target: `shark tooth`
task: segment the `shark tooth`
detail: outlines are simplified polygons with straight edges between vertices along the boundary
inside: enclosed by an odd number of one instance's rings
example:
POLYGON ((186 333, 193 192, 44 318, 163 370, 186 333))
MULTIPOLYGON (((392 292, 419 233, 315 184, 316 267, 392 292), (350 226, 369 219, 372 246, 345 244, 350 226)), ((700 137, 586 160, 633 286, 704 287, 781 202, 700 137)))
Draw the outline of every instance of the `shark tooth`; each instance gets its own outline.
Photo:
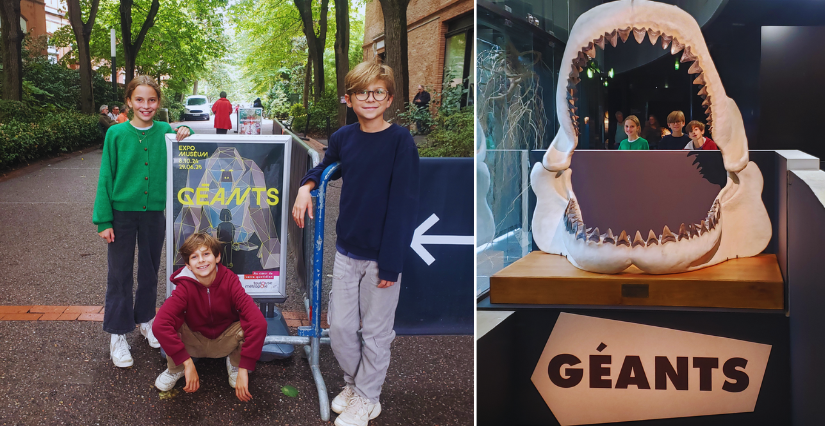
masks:
POLYGON ((596 54, 596 50, 593 42, 590 42, 582 51, 588 56, 591 58, 595 58, 596 54))
POLYGON ((628 247, 631 247, 631 243, 626 231, 623 230, 619 236, 617 242, 616 240, 616 245, 619 246, 624 245, 628 247))
POLYGON ((587 240, 590 241, 597 243, 600 243, 600 236, 598 227, 595 227, 592 232, 588 234, 588 236, 587 240))
POLYGON ((705 99, 708 94, 706 86, 703 86, 698 93, 698 95, 705 99))
POLYGON ((657 235, 651 230, 650 229, 649 234, 646 243, 647 246, 650 246, 654 244, 659 245, 659 241, 657 235))
POLYGON ((575 115, 579 107, 573 106, 569 108, 571 115, 575 115))
POLYGON ((631 31, 631 27, 627 27, 627 28, 618 30, 619 37, 620 37, 624 44, 627 40, 629 36, 631 31))
POLYGON ((709 105, 708 107, 705 111, 705 115, 707 116, 711 116, 712 109, 709 105))
POLYGON ((605 36, 600 36, 599 38, 594 40, 595 44, 602 50, 606 49, 605 48, 605 40, 606 42, 605 36))
POLYGON ((698 226, 699 235, 701 235, 705 233, 709 230, 708 227, 707 222, 704 220, 702 220, 698 226))
POLYGON ((697 74, 702 73, 702 69, 699 65, 698 59, 697 61, 693 62, 693 63, 688 70, 688 74, 697 74))
POLYGON ((616 244, 616 239, 613 234, 611 229, 609 228, 607 233, 601 236, 604 244, 605 243, 616 244))
POLYGON ((673 41, 671 48, 671 54, 674 55, 683 49, 686 45, 679 43, 679 42, 674 36, 673 41))
POLYGON ((574 85, 576 85, 582 80, 578 77, 572 77, 568 78, 568 81, 572 83, 574 85))
POLYGON ((637 229, 637 231, 632 242, 631 247, 641 246, 644 247, 645 245, 645 241, 643 240, 641 235, 639 231, 637 229))
POLYGON ((617 46, 617 41, 618 39, 617 34, 617 30, 614 30, 610 33, 605 32, 605 36, 610 43, 614 48, 617 46))
POLYGON ((712 104, 710 95, 703 101, 702 106, 710 106, 712 104))
POLYGON ((571 67, 571 72, 570 70, 569 77, 572 78, 579 77, 580 73, 580 71, 576 68, 578 67, 571 67))
POLYGON ((573 115, 572 114, 571 119, 574 123, 577 123, 578 122, 579 116, 575 115, 573 115))
POLYGON ((691 235, 688 229, 688 227, 686 227, 684 223, 682 223, 679 229, 677 241, 681 241, 683 239, 687 239, 689 240, 691 235))
POLYGON ((648 38, 651 44, 655 46, 656 42, 661 34, 661 32, 657 30, 649 29, 647 30, 648 36, 648 38))
POLYGON ((580 240, 579 239, 587 241, 586 240, 586 233, 584 229, 584 226, 582 226, 578 228, 576 235, 576 240, 580 240))
POLYGON ((693 54, 692 54, 690 46, 686 46, 683 52, 683 54, 680 60, 680 63, 691 62, 695 61, 698 58, 693 54))
POLYGON ((699 74, 695 80, 693 82, 694 85, 705 85, 706 83, 705 79, 704 78, 704 73, 700 74, 699 74))
POLYGON ((646 28, 633 28, 633 34, 636 41, 640 44, 643 42, 646 32, 646 28))
POLYGON ((670 36, 663 33, 661 37, 662 37, 662 47, 663 49, 667 49, 673 39, 673 36, 670 36))
POLYGON ((676 242, 677 240, 677 236, 672 232, 670 230, 667 225, 665 225, 661 236, 661 244, 663 245, 669 242, 676 242))

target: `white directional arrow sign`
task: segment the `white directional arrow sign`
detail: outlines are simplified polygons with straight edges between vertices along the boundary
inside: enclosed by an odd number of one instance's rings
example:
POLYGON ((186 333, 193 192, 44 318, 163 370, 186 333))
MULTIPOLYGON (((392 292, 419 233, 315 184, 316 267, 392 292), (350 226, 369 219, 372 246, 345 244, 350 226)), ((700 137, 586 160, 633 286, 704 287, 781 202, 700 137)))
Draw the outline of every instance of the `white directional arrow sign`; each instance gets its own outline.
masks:
POLYGON ((414 232, 413 238, 410 246, 429 266, 436 260, 422 245, 429 244, 454 245, 474 245, 474 236, 432 235, 422 235, 440 220, 434 213, 429 218, 422 223, 414 232))

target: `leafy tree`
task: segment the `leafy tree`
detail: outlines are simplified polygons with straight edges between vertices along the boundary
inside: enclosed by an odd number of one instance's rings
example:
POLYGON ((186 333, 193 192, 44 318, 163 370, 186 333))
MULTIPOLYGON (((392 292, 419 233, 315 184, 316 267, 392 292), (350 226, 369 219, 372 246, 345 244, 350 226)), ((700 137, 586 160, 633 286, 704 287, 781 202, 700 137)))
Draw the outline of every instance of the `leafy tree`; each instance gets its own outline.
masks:
POLYGON ((0 53, 2 53, 3 68, 2 99, 21 101, 23 92, 22 65, 22 46, 24 35, 20 26, 20 15, 21 11, 20 0, 3 0, 0 4, 0 53))
POLYGON ((85 113, 95 113, 95 108, 92 84, 92 70, 90 48, 89 44, 99 5, 99 0, 91 0, 90 10, 85 23, 82 18, 83 8, 80 0, 67 0, 68 12, 69 19, 76 41, 78 59, 80 75, 80 98, 81 110, 85 113))
POLYGON ((152 0, 151 5, 146 15, 135 39, 132 41, 133 8, 134 0, 121 0, 119 10, 120 16, 122 43, 125 55, 125 83, 128 85, 130 81, 134 78, 135 62, 148 31, 154 24, 154 19, 160 7, 159 0, 152 0))
MULTIPOLYGON (((339 98, 345 95, 346 91, 345 82, 345 77, 349 70, 349 30, 349 11, 348 0, 335 0, 336 31, 335 44, 335 54, 337 90, 337 94, 339 98)), ((339 102, 338 107, 338 126, 344 126, 346 118, 346 105, 339 102)))
POLYGON ((324 66, 323 59, 326 41, 327 27, 327 18, 329 6, 329 0, 321 0, 320 14, 318 24, 318 35, 316 33, 312 8, 312 0, 293 0, 295 5, 299 12, 303 25, 303 31, 306 37, 309 57, 309 61, 312 65, 314 73, 314 96, 316 101, 320 99, 324 88, 324 66))

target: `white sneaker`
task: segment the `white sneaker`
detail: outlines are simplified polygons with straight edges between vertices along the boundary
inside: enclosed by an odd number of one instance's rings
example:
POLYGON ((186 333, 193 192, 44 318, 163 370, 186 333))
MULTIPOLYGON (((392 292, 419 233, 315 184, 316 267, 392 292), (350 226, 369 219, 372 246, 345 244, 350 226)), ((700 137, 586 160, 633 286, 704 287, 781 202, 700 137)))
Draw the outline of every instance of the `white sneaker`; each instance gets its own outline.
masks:
POLYGON ((160 344, 153 334, 152 329, 153 319, 148 322, 140 324, 140 332, 148 341, 150 347, 155 348, 160 348, 160 344))
POLYGON ((341 392, 332 400, 331 404, 331 408, 333 412, 340 414, 346 409, 349 404, 351 398, 356 394, 353 386, 347 384, 341 392))
POLYGON ((381 407, 380 403, 371 403, 366 399, 356 393, 349 401, 349 405, 335 420, 334 424, 337 426, 367 426, 369 421, 377 417, 381 411, 381 407))
POLYGON ((232 388, 236 388, 236 382, 239 370, 239 367, 232 366, 230 360, 229 355, 226 358, 226 363, 229 383, 232 388))
POLYGON ((184 369, 177 373, 171 373, 168 368, 158 376, 155 382, 155 387, 161 391, 165 392, 173 389, 177 381, 185 375, 184 369))
POLYGON ((125 335, 120 335, 112 334, 110 346, 110 356, 115 366, 123 368, 130 367, 134 364, 129 350, 130 348, 126 340, 125 335))

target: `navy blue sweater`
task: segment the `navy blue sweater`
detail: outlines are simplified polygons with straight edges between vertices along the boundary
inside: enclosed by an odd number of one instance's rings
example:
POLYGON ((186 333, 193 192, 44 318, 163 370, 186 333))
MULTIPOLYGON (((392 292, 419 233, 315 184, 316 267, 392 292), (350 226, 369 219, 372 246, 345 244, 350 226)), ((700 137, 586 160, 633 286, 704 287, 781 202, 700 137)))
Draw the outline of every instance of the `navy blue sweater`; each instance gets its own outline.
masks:
POLYGON ((377 259, 380 279, 395 282, 402 271, 405 254, 411 242, 417 219, 419 191, 419 160, 417 148, 408 130, 395 124, 380 132, 368 133, 362 131, 358 122, 343 127, 331 135, 323 161, 308 172, 302 180, 301 185, 312 179, 317 187, 325 167, 340 160, 343 182, 340 200, 340 210, 336 228, 338 245, 346 251, 363 258, 377 259))

